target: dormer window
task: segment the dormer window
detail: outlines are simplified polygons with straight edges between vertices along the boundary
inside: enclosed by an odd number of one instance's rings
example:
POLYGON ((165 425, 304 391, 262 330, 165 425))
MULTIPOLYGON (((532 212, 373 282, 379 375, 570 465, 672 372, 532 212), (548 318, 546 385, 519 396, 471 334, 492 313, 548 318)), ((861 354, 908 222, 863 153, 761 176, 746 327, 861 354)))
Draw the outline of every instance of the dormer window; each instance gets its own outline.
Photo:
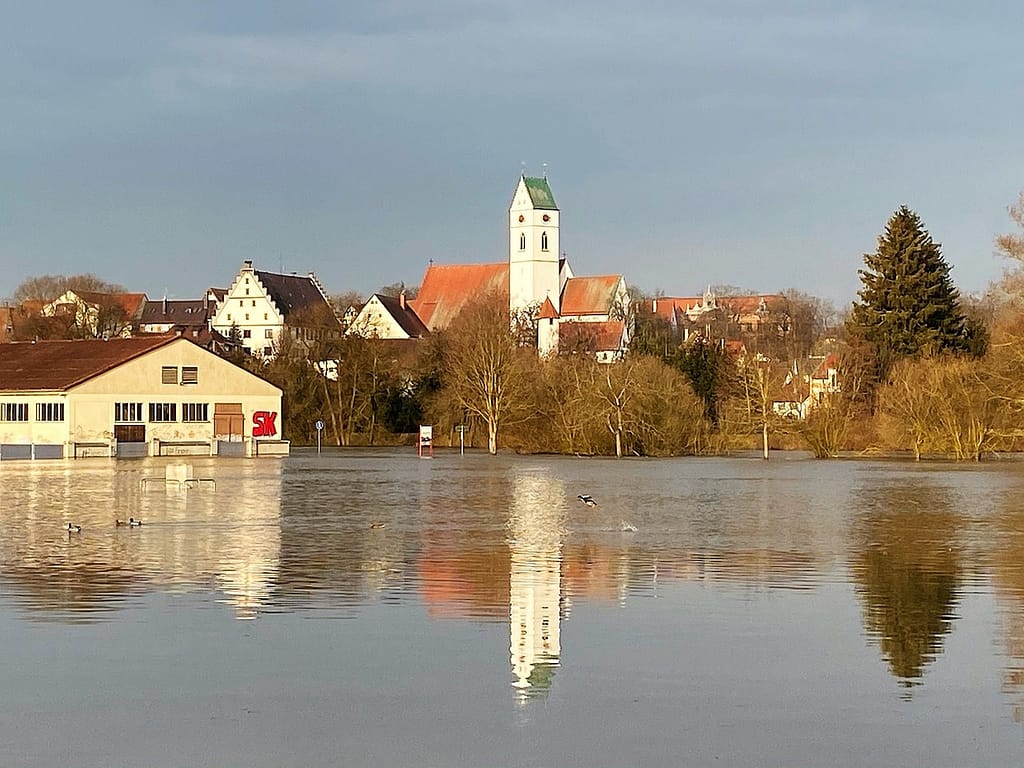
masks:
POLYGON ((542 232, 541 237, 541 251, 548 251, 548 238, 546 232, 542 232))
POLYGON ((526 237, 525 233, 521 233, 520 236, 520 250, 525 250, 526 248, 526 237))

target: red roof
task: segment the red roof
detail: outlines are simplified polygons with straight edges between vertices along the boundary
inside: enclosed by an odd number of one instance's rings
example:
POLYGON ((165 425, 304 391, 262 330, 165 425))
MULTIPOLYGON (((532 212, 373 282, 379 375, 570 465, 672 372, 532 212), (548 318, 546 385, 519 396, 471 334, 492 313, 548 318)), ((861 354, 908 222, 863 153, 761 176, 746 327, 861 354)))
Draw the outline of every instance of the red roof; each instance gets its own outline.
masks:
POLYGON ((560 311, 561 316, 606 315, 611 311, 615 298, 615 291, 621 279, 620 274, 588 277, 576 277, 568 279, 562 292, 560 311))
POLYGON ((677 310, 684 312, 691 307, 702 302, 702 298, 698 297, 657 297, 652 300, 652 312, 658 316, 670 322, 674 321, 674 317, 677 310))
POLYGON ((72 290, 84 303, 98 305, 107 302, 114 302, 123 309, 127 318, 134 318, 138 316, 140 309, 146 300, 146 295, 142 293, 107 293, 88 291, 82 291, 72 290))
POLYGON ((623 321, 612 320, 599 322, 564 322, 559 324, 559 349, 566 352, 579 351, 601 352, 618 350, 622 348, 622 342, 625 326, 623 321))
POLYGON ((559 318, 559 314, 555 308, 549 297, 546 297, 543 304, 541 306, 537 319, 555 319, 559 318))
POLYGON ((408 301, 408 305, 413 309, 426 327, 433 330, 446 328, 469 302, 492 293, 508 293, 509 267, 507 262, 490 264, 454 265, 430 265, 426 271, 416 299, 408 301))
POLYGON ((812 375, 812 379, 829 379, 829 369, 838 369, 839 363, 839 357, 834 353, 829 353, 815 369, 812 375))
POLYGON ((133 338, 116 338, 108 340, 62 340, 27 342, 14 342, 0 345, 0 392, 37 391, 57 391, 64 390, 112 369, 134 358, 177 340, 176 336, 149 336, 133 338))

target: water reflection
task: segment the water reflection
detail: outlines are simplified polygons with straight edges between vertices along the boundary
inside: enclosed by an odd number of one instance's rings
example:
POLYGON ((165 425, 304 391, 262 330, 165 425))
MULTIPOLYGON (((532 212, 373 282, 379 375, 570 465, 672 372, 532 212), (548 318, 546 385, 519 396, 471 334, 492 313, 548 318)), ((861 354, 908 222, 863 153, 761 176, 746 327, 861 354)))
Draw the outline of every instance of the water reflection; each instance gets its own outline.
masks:
POLYGON ((958 534, 964 523, 949 492, 941 487, 900 484, 862 490, 858 501, 861 511, 855 525, 850 560, 852 578, 863 604, 865 631, 877 641, 891 672, 905 688, 920 684, 926 667, 941 653, 943 637, 951 631, 959 598, 962 564, 958 534))
POLYGON ((519 472, 514 479, 512 506, 509 522, 510 580, 509 605, 510 658, 513 672, 513 687, 517 689, 520 700, 547 695, 559 662, 561 621, 563 613, 561 567, 566 515, 566 491, 562 483, 541 470, 519 472))
POLYGON ((994 593, 999 606, 1007 663, 1003 673, 1002 690, 1009 698, 1014 720, 1019 723, 1024 723, 1024 499, 1018 494, 1004 499, 998 515, 998 535, 993 547, 992 564, 992 580, 994 593))
POLYGON ((0 518, 5 534, 0 540, 0 577, 17 603, 39 619, 78 623, 98 620, 153 588, 171 591, 212 590, 242 618, 252 618, 266 602, 279 567, 281 463, 239 463, 214 489, 209 486, 187 490, 161 483, 148 483, 146 491, 141 488, 142 477, 162 477, 167 462, 145 460, 136 462, 27 463, 5 471, 5 499, 0 518), (116 520, 131 516, 144 521, 143 527, 116 526, 116 520), (65 531, 69 520, 83 527, 79 534, 65 531))

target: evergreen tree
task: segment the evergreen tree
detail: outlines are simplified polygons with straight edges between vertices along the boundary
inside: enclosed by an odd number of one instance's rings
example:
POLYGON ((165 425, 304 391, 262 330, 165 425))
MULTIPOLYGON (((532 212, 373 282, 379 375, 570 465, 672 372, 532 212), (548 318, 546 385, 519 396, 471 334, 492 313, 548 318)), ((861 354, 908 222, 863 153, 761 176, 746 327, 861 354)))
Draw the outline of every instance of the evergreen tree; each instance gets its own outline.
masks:
POLYGON ((879 373, 883 377, 896 360, 926 353, 946 351, 975 353, 979 347, 978 330, 976 324, 968 324, 950 275, 950 268, 941 255, 940 247, 925 229, 919 216, 904 205, 893 214, 879 239, 876 252, 865 255, 865 268, 859 272, 863 285, 850 319, 850 330, 870 343, 876 350, 879 373))

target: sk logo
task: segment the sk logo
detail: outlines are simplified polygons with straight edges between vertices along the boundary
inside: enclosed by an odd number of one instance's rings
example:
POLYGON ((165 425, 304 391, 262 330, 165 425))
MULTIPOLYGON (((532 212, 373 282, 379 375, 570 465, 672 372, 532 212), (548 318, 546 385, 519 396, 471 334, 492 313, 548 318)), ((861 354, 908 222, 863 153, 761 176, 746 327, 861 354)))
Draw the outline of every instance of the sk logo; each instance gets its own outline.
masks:
POLYGON ((252 433, 253 437, 270 437, 277 434, 277 430, 275 424, 277 412, 262 411, 258 411, 253 413, 253 429, 252 433))

